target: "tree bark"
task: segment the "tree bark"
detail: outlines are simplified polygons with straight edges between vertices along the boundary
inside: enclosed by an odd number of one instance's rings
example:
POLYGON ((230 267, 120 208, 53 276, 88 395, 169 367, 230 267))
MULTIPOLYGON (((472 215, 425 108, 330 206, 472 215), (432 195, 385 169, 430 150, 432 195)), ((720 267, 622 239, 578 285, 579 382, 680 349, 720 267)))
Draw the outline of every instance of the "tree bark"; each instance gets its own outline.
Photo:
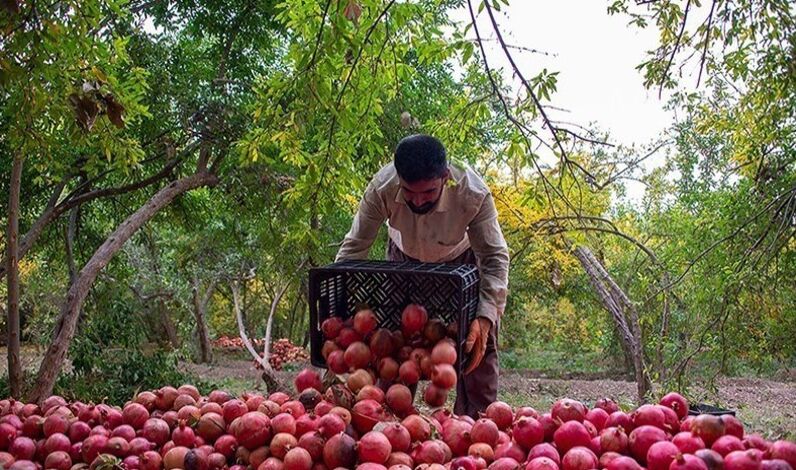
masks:
MULTIPOLYGON (((163 296, 158 296, 155 307, 159 321, 163 329, 163 336, 174 349, 180 348, 180 342, 174 325, 167 309, 163 296)), ((161 273, 160 270, 160 260, 157 248, 151 236, 146 236, 145 240, 150 256, 151 270, 160 278, 161 273)))
POLYGON ((611 314, 618 331, 625 353, 631 355, 634 375, 636 380, 638 397, 640 402, 644 402, 651 387, 651 383, 644 362, 643 342, 641 334, 637 310, 626 295, 587 247, 580 246, 575 249, 575 255, 580 261, 605 309, 611 314))
POLYGON ((23 158, 19 156, 15 156, 12 167, 9 195, 7 236, 7 283, 8 297, 7 316, 8 342, 7 346, 9 390, 12 397, 21 398, 22 386, 22 374, 20 358, 20 327, 19 304, 19 277, 18 254, 19 214, 21 181, 23 158))
POLYGON ((206 310, 210 299, 215 289, 215 280, 211 281, 204 294, 201 293, 201 282, 198 277, 194 277, 193 294, 194 313, 197 325, 197 330, 201 363, 208 363, 212 362, 212 347, 209 336, 206 318, 206 310))
MULTIPOLYGON (((235 280, 229 283, 233 296, 233 303, 240 336, 246 348, 255 360, 259 363, 263 370, 261 377, 266 384, 266 388, 269 394, 280 390, 280 388, 274 371, 270 364, 268 356, 269 349, 268 328, 266 328, 266 336, 263 356, 259 355, 247 335, 241 308, 239 288, 235 280)), ((271 313, 274 313, 273 303, 271 313)))
MULTIPOLYGON (((93 191, 67 196, 63 202, 56 204, 66 184, 66 181, 59 183, 54 191, 46 208, 20 240, 18 250, 18 260, 23 258, 39 238, 48 224, 55 220, 68 210, 98 198, 123 194, 147 187, 169 176, 184 156, 195 150, 198 144, 194 143, 184 148, 179 156, 170 160, 159 172, 140 181, 121 187, 97 189, 93 191)), ((3 262, 0 266, 0 278, 6 275, 6 269, 7 263, 3 262)))
POLYGON ((179 195, 196 188, 204 186, 213 186, 219 182, 216 174, 200 172, 173 182, 164 187, 151 197, 147 203, 141 207, 121 224, 116 229, 95 252, 79 273, 75 281, 70 288, 61 309, 60 320, 62 324, 59 334, 49 346, 40 366, 35 386, 30 397, 31 401, 40 402, 46 397, 51 395, 55 381, 62 367, 64 359, 74 334, 79 311, 92 285, 100 272, 133 234, 163 208, 170 204, 179 195))

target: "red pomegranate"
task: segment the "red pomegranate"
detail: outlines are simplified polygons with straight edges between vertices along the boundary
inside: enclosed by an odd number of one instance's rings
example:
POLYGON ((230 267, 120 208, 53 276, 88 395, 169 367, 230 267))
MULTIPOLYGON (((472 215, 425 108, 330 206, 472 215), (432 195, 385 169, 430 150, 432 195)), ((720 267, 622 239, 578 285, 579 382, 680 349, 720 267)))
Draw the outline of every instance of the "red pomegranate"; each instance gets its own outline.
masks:
POLYGON ((323 461, 329 469, 342 468, 352 468, 357 458, 356 443, 353 438, 346 434, 340 433, 330 438, 325 444, 323 452, 323 461))
POLYGON ((695 436, 690 432, 680 432, 673 437, 672 441, 679 449, 683 453, 694 454, 697 450, 706 448, 701 438, 695 436))
POLYGON ((409 336, 423 330, 428 320, 428 314, 425 308, 416 304, 409 304, 403 309, 401 320, 402 330, 409 336))
POLYGON ((707 414, 703 414, 695 417, 690 426, 690 432, 696 436, 702 439, 706 446, 712 446, 715 441, 720 437, 725 434, 725 428, 723 420, 720 417, 707 414))
POLYGON ((762 456, 754 449, 750 449, 748 450, 740 450, 732 452, 725 456, 724 457, 724 470, 761 470, 762 464, 762 456))
POLYGON ((672 462, 680 452, 679 447, 668 441, 660 441, 653 444, 648 450, 646 458, 647 466, 648 470, 668 470, 670 465, 672 462))
POLYGON ((771 444, 767 452, 767 457, 770 459, 777 459, 786 461, 796 470, 796 443, 783 440, 778 440, 771 444))
POLYGON ((745 446, 739 438, 733 435, 725 435, 718 438, 710 448, 724 457, 731 452, 744 450, 745 446))
POLYGON ((597 468, 598 464, 598 459, 591 450, 585 447, 574 447, 565 453, 562 459, 562 470, 588 470, 597 468))
POLYGON ((369 309, 359 310, 354 316, 353 321, 353 328, 363 337, 375 330, 378 324, 378 320, 374 312, 369 309))
POLYGON ((708 467, 702 459, 694 455, 686 454, 678 454, 673 462, 669 465, 669 470, 708 470, 708 467))
POLYGON ((386 463, 392 451, 392 447, 387 437, 383 434, 379 432, 375 432, 371 431, 363 435, 357 445, 357 451, 360 462, 370 462, 382 464, 386 463))
POLYGON ((556 446, 562 454, 575 447, 584 447, 588 448, 592 438, 585 426, 580 422, 572 420, 563 423, 555 432, 553 438, 556 446))
POLYGON ((625 456, 619 456, 608 461, 607 466, 606 465, 607 470, 641 470, 642 468, 633 458, 625 456))
POLYGON ((554 446, 549 443, 542 443, 538 444, 531 449, 528 455, 528 460, 540 457, 546 457, 554 461, 557 465, 560 464, 560 457, 558 452, 554 446))
POLYGON ((497 401, 492 403, 486 408, 485 415, 495 423, 500 430, 506 430, 510 428, 514 418, 511 406, 504 402, 500 401, 497 401))
POLYGON ((323 389, 320 375, 316 371, 309 368, 304 368, 296 377, 294 382, 297 392, 300 393, 309 388, 313 388, 319 391, 323 389))
POLYGON ((661 405, 672 409, 676 414, 679 420, 681 420, 688 416, 689 407, 689 403, 683 396, 675 392, 671 392, 662 397, 659 403, 661 405))
POLYGON ((693 454, 701 459, 705 463, 709 470, 723 470, 724 466, 724 461, 721 455, 714 451, 710 449, 700 449, 693 454))
POLYGON ((666 434, 662 429, 648 425, 644 425, 634 429, 630 434, 628 442, 631 453, 640 463, 645 463, 648 450, 655 442, 668 440, 666 434))
POLYGON ((515 421, 512 428, 512 436, 517 443, 527 450, 534 448, 537 445, 543 442, 544 438, 544 429, 539 421, 531 417, 524 416, 515 421))
POLYGON ((585 418, 588 409, 581 402, 571 399, 565 398, 557 401, 552 405, 551 414, 553 419, 561 422, 574 421, 582 422, 585 418))
POLYGON ((609 414, 604 410, 600 408, 595 408, 588 411, 585 416, 585 420, 586 420, 592 423, 599 432, 606 427, 605 426, 609 418, 609 414))

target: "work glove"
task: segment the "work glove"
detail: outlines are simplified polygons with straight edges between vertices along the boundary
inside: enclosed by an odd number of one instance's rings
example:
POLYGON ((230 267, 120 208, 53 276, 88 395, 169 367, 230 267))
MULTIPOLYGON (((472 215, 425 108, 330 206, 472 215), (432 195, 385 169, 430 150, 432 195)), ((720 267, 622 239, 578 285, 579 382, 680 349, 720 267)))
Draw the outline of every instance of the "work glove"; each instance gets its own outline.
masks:
POLYGON ((465 344, 465 352, 470 354, 470 361, 469 365, 465 371, 465 375, 469 374, 479 366, 485 354, 488 339, 492 323, 489 319, 482 317, 477 317, 471 324, 465 344))

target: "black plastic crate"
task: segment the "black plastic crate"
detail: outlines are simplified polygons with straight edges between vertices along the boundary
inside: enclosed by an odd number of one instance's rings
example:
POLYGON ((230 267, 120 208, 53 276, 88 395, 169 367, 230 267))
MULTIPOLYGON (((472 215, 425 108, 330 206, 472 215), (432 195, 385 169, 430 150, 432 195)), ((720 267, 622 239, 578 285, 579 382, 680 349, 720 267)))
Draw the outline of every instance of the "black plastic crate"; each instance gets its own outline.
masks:
POLYGON ((459 370, 463 370, 465 363, 464 344, 471 322, 475 317, 479 296, 479 277, 476 265, 374 261, 345 261, 313 269, 309 272, 309 287, 311 362, 315 367, 327 368, 321 352, 324 340, 320 327, 323 321, 334 316, 346 319, 354 315, 358 307, 365 304, 373 310, 379 321, 379 326, 392 330, 399 329, 401 314, 404 307, 411 303, 424 305, 430 318, 438 318, 447 324, 457 320, 459 328, 457 347, 459 370))
POLYGON ((701 414, 708 414, 717 416, 726 415, 730 415, 735 416, 736 412, 733 410, 728 410, 716 407, 711 405, 705 404, 693 404, 689 406, 689 415, 695 416, 701 414))

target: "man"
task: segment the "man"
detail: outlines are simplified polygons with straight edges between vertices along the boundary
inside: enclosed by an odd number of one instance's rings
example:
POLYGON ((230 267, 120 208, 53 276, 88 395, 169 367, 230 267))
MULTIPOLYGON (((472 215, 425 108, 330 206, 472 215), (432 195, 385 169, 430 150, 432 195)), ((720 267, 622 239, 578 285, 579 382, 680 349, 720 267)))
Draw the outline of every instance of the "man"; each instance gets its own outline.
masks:
POLYGON ((381 225, 388 221, 388 243, 387 256, 390 261, 440 262, 478 265, 481 279, 477 318, 471 323, 465 349, 471 356, 464 377, 459 377, 454 413, 474 417, 496 399, 498 375, 497 336, 500 318, 505 306, 509 261, 508 249, 497 219, 497 211, 489 188, 473 170, 449 164, 443 144, 436 138, 425 135, 414 135, 402 139, 395 150, 394 161, 380 170, 368 185, 352 225, 339 250, 336 260, 365 259, 381 225))

